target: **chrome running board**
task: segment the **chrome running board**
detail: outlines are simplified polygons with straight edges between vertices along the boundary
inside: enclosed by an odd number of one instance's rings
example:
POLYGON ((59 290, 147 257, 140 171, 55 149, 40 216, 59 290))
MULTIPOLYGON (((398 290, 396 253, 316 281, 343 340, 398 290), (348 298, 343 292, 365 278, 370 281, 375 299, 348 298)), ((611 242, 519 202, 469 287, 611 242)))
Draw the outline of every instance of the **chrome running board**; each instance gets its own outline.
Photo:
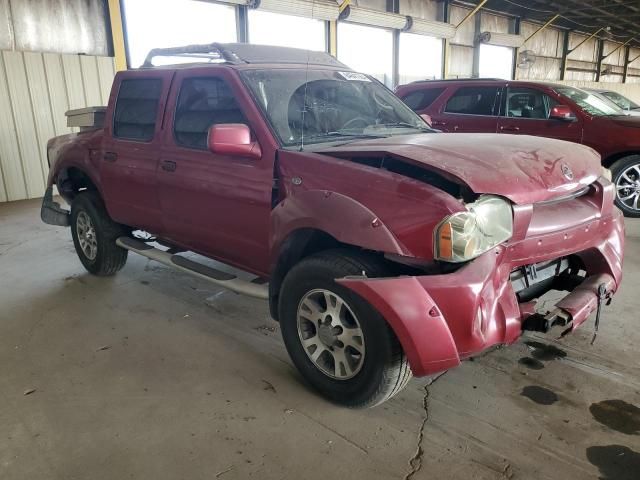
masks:
POLYGON ((189 259, 151 246, 139 240, 129 237, 122 236, 116 240, 116 244, 121 247, 168 266, 210 282, 237 293, 260 299, 268 299, 268 284, 260 283, 256 280, 252 281, 247 281, 239 279, 236 275, 216 269, 189 259))

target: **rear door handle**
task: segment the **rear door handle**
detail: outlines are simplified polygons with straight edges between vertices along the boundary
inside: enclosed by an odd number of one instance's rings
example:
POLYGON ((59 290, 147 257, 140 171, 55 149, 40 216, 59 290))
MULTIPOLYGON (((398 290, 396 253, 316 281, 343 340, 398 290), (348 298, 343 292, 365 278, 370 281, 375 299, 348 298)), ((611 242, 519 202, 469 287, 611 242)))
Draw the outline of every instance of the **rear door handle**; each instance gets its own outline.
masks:
POLYGON ((117 154, 114 152, 104 152, 103 156, 103 160, 110 162, 115 162, 117 159, 117 154))
POLYGON ((506 125, 508 126, 501 126, 500 129, 501 131, 508 132, 516 132, 520 131, 520 128, 516 126, 510 125, 506 125))
POLYGON ((435 126, 446 126, 446 122, 438 121, 432 121, 432 125, 435 126))
POLYGON ((161 162, 161 168, 166 171, 169 172, 174 172, 177 168, 177 163, 173 161, 165 160, 161 162))

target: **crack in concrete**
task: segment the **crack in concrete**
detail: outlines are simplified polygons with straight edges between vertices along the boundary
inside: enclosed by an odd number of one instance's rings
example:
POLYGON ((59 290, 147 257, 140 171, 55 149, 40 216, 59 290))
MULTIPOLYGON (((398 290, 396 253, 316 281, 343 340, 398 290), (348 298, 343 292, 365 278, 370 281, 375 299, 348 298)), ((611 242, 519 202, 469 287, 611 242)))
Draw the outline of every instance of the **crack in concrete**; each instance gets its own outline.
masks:
POLYGON ((422 398, 422 407, 424 412, 424 416, 419 429, 418 433, 416 451, 408 463, 410 470, 403 478, 403 480, 411 480, 415 474, 416 474, 421 470, 423 463, 423 456, 424 454, 423 443, 426 425, 429 420, 429 388, 448 371, 445 371, 431 379, 431 381, 424 386, 424 394, 422 398))

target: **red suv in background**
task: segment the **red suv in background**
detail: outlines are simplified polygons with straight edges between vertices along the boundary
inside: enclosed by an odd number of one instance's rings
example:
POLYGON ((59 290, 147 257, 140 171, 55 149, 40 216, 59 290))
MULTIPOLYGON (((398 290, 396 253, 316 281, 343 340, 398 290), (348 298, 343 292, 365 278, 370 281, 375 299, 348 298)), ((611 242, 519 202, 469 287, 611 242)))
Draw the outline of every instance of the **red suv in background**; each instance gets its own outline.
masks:
POLYGON ((594 95, 578 88, 558 84, 492 79, 463 79, 459 80, 421 81, 398 87, 396 93, 413 111, 431 116, 433 127, 446 132, 476 132, 521 134, 547 137, 579 143, 592 147, 601 155, 603 165, 611 169, 617 193, 616 204, 627 216, 640 217, 640 118, 623 115, 594 95))

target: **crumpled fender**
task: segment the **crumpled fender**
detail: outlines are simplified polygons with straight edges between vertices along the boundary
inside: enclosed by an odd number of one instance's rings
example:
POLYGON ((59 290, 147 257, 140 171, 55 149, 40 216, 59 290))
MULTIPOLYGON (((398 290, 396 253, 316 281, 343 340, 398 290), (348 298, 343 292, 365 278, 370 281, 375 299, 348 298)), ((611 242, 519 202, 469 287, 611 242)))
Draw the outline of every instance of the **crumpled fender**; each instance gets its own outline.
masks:
POLYGON ((437 373, 459 365, 460 359, 450 329, 435 302, 415 277, 396 277, 394 278, 345 278, 335 280, 341 285, 352 290, 367 300, 386 319, 400 342, 407 357, 414 376, 422 376, 437 373), (429 348, 424 348, 426 342, 429 348))
POLYGON ((296 193, 287 197, 276 206, 272 212, 271 220, 272 226, 271 251, 277 253, 282 242, 295 230, 310 228, 321 230, 343 243, 354 245, 367 249, 401 255, 409 255, 408 251, 397 239, 387 226, 383 224, 373 212, 362 204, 351 198, 336 192, 324 190, 309 190, 296 193))

